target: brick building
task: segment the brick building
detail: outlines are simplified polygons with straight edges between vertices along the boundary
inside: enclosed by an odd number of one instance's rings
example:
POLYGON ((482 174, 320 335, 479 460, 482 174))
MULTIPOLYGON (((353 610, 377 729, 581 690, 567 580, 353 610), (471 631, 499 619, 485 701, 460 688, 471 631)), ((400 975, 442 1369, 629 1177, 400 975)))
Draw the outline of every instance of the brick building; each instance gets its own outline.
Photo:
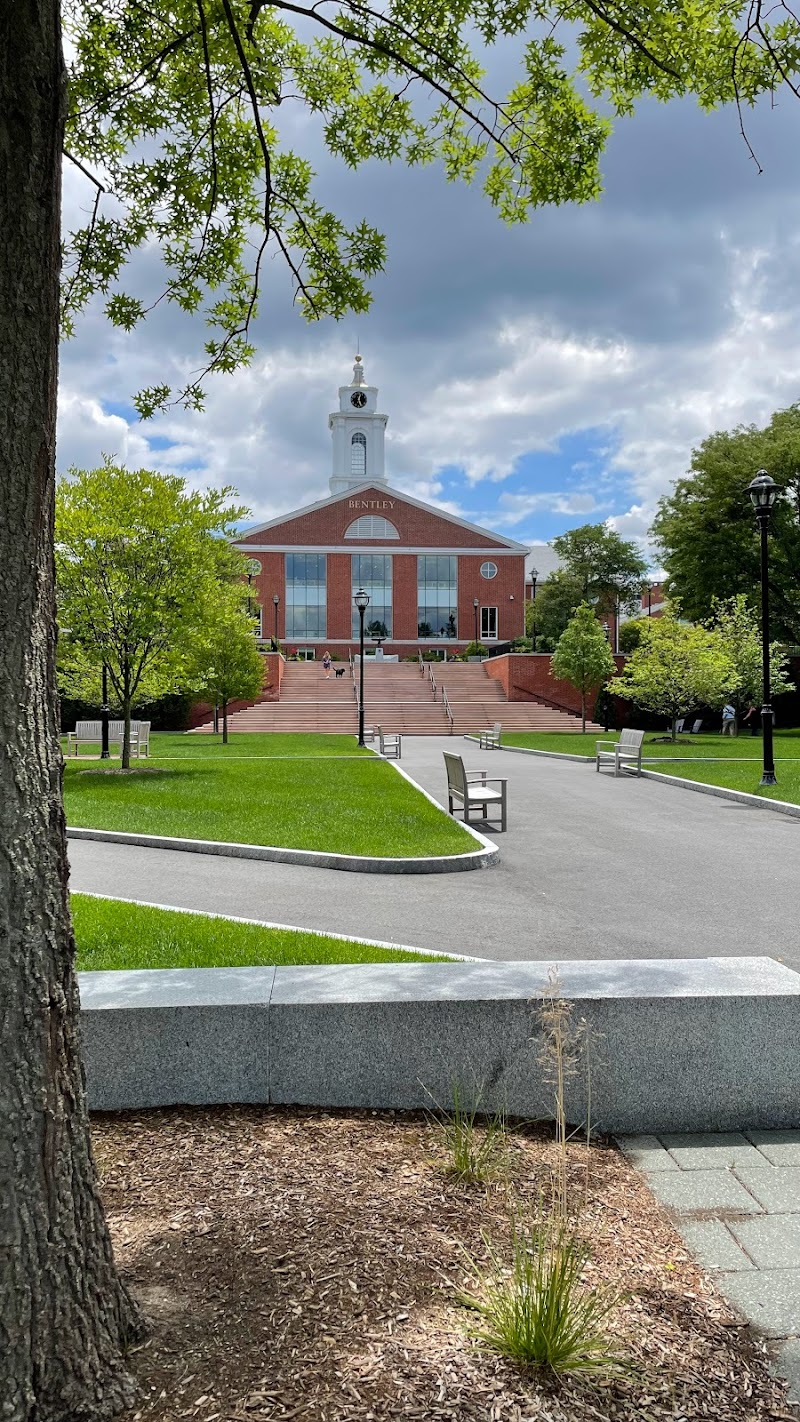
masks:
POLYGON ((339 388, 339 409, 328 417, 334 454, 329 498, 248 530, 234 544, 250 557, 252 598, 261 609, 261 634, 318 657, 327 648, 340 657, 357 646, 359 617, 352 598, 360 587, 370 595, 364 623, 370 637, 382 637, 385 652, 402 656, 427 647, 458 651, 475 638, 488 644, 509 641, 524 634, 526 547, 436 509, 388 486, 384 470, 384 436, 388 417, 377 410, 377 388, 366 384, 360 356, 356 356, 352 382, 339 388))

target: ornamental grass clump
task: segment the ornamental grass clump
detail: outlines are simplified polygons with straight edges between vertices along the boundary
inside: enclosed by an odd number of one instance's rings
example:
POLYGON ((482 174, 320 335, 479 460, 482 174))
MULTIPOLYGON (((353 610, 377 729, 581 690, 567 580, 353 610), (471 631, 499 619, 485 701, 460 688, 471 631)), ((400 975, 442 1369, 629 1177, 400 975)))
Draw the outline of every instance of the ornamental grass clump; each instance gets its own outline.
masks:
POLYGON ((590 1250, 568 1222, 551 1216, 527 1226, 516 1220, 512 1228, 510 1260, 505 1262, 484 1235, 489 1261, 488 1267, 469 1259, 470 1271, 480 1281, 477 1294, 461 1293, 461 1302, 481 1315, 485 1325, 473 1331, 478 1341, 524 1366, 548 1368, 555 1374, 576 1373, 606 1376, 625 1369, 625 1360, 615 1347, 606 1326, 609 1316, 622 1300, 622 1294, 608 1287, 591 1287, 583 1281, 590 1250))
POLYGON ((490 1115, 481 1114, 481 1093, 476 1093, 471 1103, 466 1100, 458 1084, 454 1083, 452 1089, 452 1109, 447 1112, 439 1108, 433 1120, 448 1158, 446 1172, 463 1184, 484 1184, 497 1175, 505 1173, 508 1163, 508 1133, 505 1115, 501 1110, 490 1115))

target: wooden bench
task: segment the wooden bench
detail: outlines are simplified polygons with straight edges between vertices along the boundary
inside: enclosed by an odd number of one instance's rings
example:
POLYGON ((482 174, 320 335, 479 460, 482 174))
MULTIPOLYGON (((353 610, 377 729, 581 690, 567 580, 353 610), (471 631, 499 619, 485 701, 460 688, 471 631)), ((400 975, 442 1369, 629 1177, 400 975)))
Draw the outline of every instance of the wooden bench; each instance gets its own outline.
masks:
POLYGON ((376 727, 378 738, 380 755, 386 758, 395 758, 400 759, 402 752, 402 737, 400 733, 384 733, 380 725, 376 727))
POLYGON ((454 816, 454 800, 461 804, 465 823, 470 823, 470 811, 477 806, 482 810, 481 819, 488 821, 488 805, 500 805, 500 830, 505 832, 507 825, 507 801, 506 796, 507 780, 503 778, 488 778, 485 770, 466 772, 462 758, 451 753, 444 752, 448 786, 448 811, 454 816), (500 786, 495 790, 489 786, 500 786))
POLYGON ((487 728, 480 732, 479 743, 479 749, 492 749, 500 747, 502 725, 496 722, 492 728, 487 728))
MULTIPOLYGON (((99 720, 77 721, 75 730, 67 733, 67 754, 74 745, 74 755, 78 757, 80 744, 102 744, 102 722, 99 720)), ((143 754, 149 756, 149 746, 150 722, 132 720, 130 724, 130 742, 131 754, 137 758, 143 754)), ((109 745, 114 744, 122 747, 124 736, 124 720, 109 720, 109 745)))
POLYGON ((628 768, 631 764, 635 764, 637 774, 641 774, 641 762, 644 731, 623 728, 618 743, 598 739, 596 743, 596 769, 599 773, 602 764, 613 764, 615 777, 619 775, 622 769, 628 768), (611 749, 601 750, 608 745, 611 749))

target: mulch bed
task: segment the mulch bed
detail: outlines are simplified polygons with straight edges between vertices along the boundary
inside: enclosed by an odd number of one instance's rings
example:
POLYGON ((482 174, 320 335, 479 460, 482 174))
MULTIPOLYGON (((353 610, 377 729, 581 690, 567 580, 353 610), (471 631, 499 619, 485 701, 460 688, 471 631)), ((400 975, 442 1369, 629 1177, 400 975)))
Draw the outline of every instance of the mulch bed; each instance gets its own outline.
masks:
POLYGON ((433 1422, 689 1422, 795 1418, 782 1386, 768 1374, 765 1352, 690 1258, 664 1213, 623 1157, 611 1146, 570 1146, 570 1172, 593 1253, 586 1280, 622 1286, 628 1296, 614 1317, 615 1337, 635 1364, 631 1376, 602 1385, 528 1372, 477 1346, 468 1333, 475 1316, 457 1304, 457 1290, 476 1286, 463 1253, 486 1260, 485 1231, 496 1246, 507 1239, 510 1208, 535 1208, 552 1180, 556 1154, 550 1129, 529 1127, 513 1136, 509 1176, 488 1187, 462 1186, 445 1174, 446 1158, 436 1127, 419 1115, 252 1108, 182 1109, 93 1118, 95 1151, 118 1261, 150 1324, 149 1338, 130 1358, 142 1392, 139 1406, 124 1422, 382 1422, 386 1419, 428 1419, 433 1422))

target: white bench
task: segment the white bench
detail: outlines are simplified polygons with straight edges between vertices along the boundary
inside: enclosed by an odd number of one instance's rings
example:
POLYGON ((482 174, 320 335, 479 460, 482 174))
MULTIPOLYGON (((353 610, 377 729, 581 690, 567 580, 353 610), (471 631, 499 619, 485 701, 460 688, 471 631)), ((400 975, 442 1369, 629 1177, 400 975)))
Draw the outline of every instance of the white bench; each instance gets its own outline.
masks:
MULTIPOLYGON (((75 730, 67 733, 67 754, 74 745, 74 753, 77 758, 81 744, 102 744, 102 722, 99 720, 77 721, 75 730)), ((150 722, 132 720, 130 724, 130 740, 131 754, 137 758, 143 754, 149 756, 149 746, 150 722)), ((124 738, 124 720, 109 720, 109 745, 118 744, 121 748, 124 738)))
POLYGON ((402 737, 400 733, 384 733, 380 725, 376 727, 379 744, 379 749, 380 755, 386 758, 395 758, 400 759, 402 751, 402 737))
POLYGON ((635 764, 637 774, 641 775, 641 762, 644 731, 623 728, 618 743, 599 739, 596 743, 596 769, 599 773, 602 764, 613 765, 615 777, 623 770, 635 764), (606 751, 600 748, 605 746, 612 747, 606 751))
POLYGON ((495 723, 492 728, 487 728, 480 732, 479 743, 479 749, 492 749, 500 747, 501 735, 502 728, 501 723, 495 723))
POLYGON ((462 758, 451 753, 444 752, 448 786, 448 811, 454 816, 454 799, 462 804, 464 823, 470 823, 470 811, 477 806, 482 812, 480 818, 488 822, 488 808, 490 804, 500 805, 500 830, 505 832, 507 824, 507 803, 506 796, 507 780, 503 778, 487 778, 486 770, 466 772, 462 758), (500 786, 495 790, 489 786, 500 786))

